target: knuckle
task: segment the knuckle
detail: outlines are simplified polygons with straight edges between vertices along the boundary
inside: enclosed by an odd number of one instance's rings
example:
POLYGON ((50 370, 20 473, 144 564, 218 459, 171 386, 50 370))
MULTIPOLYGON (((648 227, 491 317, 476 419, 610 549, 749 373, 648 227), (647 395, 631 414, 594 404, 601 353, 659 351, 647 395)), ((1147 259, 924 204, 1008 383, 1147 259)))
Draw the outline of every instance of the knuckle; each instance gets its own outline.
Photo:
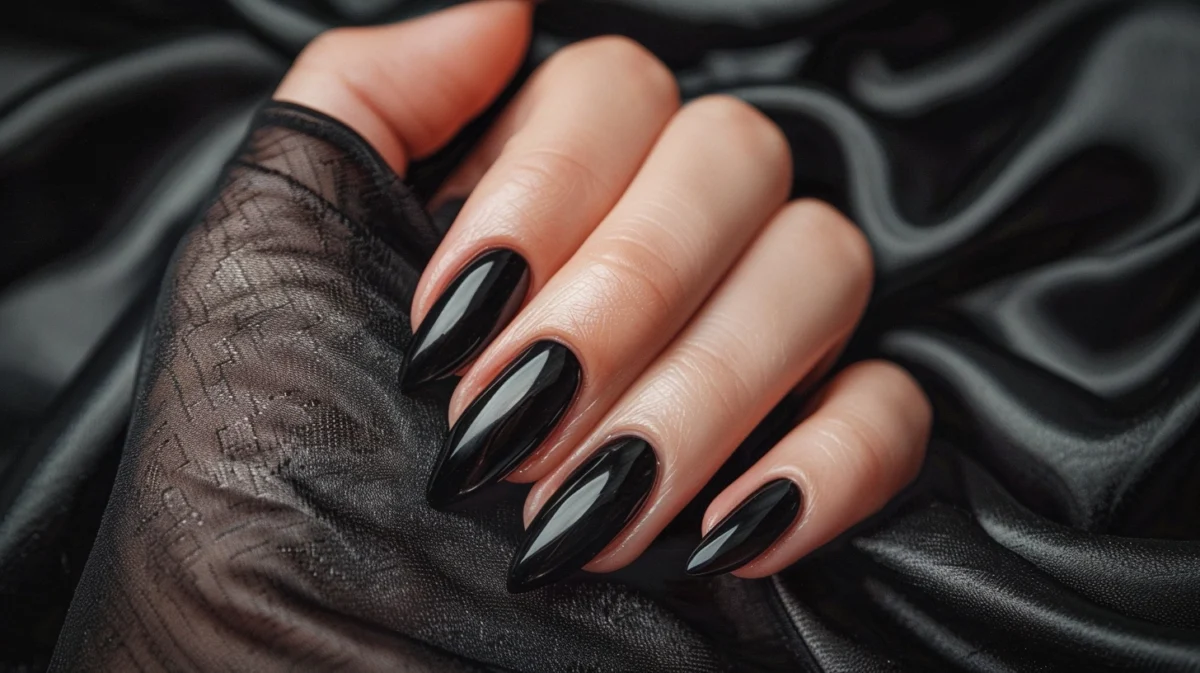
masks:
POLYGON ((787 205, 788 217, 803 224, 798 230, 808 243, 820 245, 822 252, 850 283, 854 299, 863 303, 867 300, 874 281, 874 266, 871 246, 863 232, 836 209, 824 202, 813 199, 799 199, 787 205))
POLYGON ((727 341, 737 336, 733 330, 722 330, 714 324, 709 323, 709 332, 716 330, 725 336, 715 335, 705 338, 691 338, 679 344, 675 357, 691 378, 695 380, 696 387, 704 392, 704 397, 719 405, 717 412, 723 417, 731 418, 739 416, 752 405, 757 391, 762 389, 761 382, 752 381, 747 367, 740 366, 744 359, 733 354, 727 341))
POLYGON ((844 410, 839 414, 821 419, 819 431, 827 439, 825 448, 833 454, 854 482, 872 489, 891 482, 894 462, 889 444, 876 425, 868 419, 844 410))
POLYGON ((595 47, 605 63, 609 65, 623 76, 630 77, 647 86, 650 90, 668 92, 673 95, 677 94, 677 85, 673 74, 666 65, 644 46, 632 39, 622 36, 609 36, 595 40, 595 47))
POLYGON ((612 199, 617 198, 617 187, 597 172, 593 163, 587 160, 585 151, 567 146, 561 148, 544 148, 528 151, 524 157, 517 161, 518 166, 524 166, 527 173, 539 175, 541 184, 537 186, 544 189, 547 183, 557 185, 564 193, 579 194, 589 197, 594 195, 612 199))
POLYGON ((880 389, 891 391, 894 399, 905 399, 913 397, 924 398, 924 393, 916 379, 902 366, 888 360, 878 359, 857 362, 847 369, 848 373, 856 372, 859 376, 873 380, 880 389))
POLYGON ((526 154, 514 160, 506 169, 506 180, 511 186, 509 197, 510 202, 526 202, 524 196, 536 194, 546 201, 552 203, 560 201, 565 197, 566 185, 570 180, 563 177, 570 174, 559 170, 556 164, 561 163, 545 155, 526 154))
MULTIPOLYGON (((539 148, 516 153, 505 168, 506 179, 516 193, 509 191, 509 200, 513 202, 544 204, 540 207, 547 212, 554 212, 576 201, 590 202, 597 197, 612 198, 615 187, 607 182, 592 168, 588 162, 577 157, 578 153, 569 148, 554 149, 548 148, 539 148)), ((530 217, 538 217, 537 213, 530 213, 530 217)))
POLYGON ((760 124, 771 123, 754 107, 740 98, 726 94, 713 94, 703 96, 688 104, 687 108, 689 112, 718 120, 729 126, 737 128, 749 128, 758 129, 760 124))
POLYGON ((321 61, 328 57, 334 56, 342 52, 347 45, 353 43, 361 29, 349 27, 340 27, 327 30, 319 34, 305 46, 298 57, 297 62, 309 63, 315 61, 321 61))
POLYGON ((890 413, 895 414, 894 425, 903 429, 901 436, 912 440, 904 442, 904 451, 902 468, 911 478, 919 468, 924 456, 933 418, 932 405, 923 388, 910 372, 900 365, 887 360, 877 359, 860 362, 852 366, 856 373, 887 397, 890 413))
POLYGON ((678 84, 671 70, 649 50, 633 39, 617 35, 609 35, 586 40, 564 48, 550 58, 548 66, 553 69, 562 68, 570 77, 576 74, 578 68, 585 64, 603 69, 609 81, 617 81, 636 88, 639 95, 649 97, 659 101, 662 105, 678 106, 679 96, 678 84))
POLYGON ((619 293, 625 300, 639 302, 653 315, 666 315, 686 294, 686 284, 678 271, 669 262, 657 248, 634 236, 623 236, 605 241, 604 249, 593 256, 593 260, 609 274, 620 289, 619 293))
POLYGON ((734 145, 775 170, 790 171, 792 165, 790 146, 786 136, 777 124, 755 107, 734 96, 719 94, 702 97, 688 104, 687 109, 690 114, 699 117, 706 123, 720 127, 720 136, 729 138, 734 145))

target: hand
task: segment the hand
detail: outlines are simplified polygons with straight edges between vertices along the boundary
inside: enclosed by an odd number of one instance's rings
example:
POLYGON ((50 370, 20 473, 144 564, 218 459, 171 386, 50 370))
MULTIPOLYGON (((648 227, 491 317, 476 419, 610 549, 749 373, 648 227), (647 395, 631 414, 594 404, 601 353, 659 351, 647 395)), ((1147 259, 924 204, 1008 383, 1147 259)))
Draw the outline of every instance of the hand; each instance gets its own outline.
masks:
MULTIPOLYGON (((280 87, 278 97, 325 111, 355 127, 379 153, 340 125, 309 110, 276 103, 263 111, 211 207, 177 251, 151 335, 125 451, 101 529, 68 616, 52 668, 132 670, 459 670, 462 659, 512 670, 722 670, 731 642, 710 635, 665 601, 613 582, 510 596, 502 581, 521 526, 515 506, 450 514, 430 509, 419 489, 445 436, 444 401, 399 390, 473 363, 454 398, 452 441, 470 450, 444 458, 432 491, 439 502, 503 477, 540 481, 529 501, 534 531, 550 531, 589 491, 564 478, 596 454, 617 480, 593 482, 604 521, 562 527, 572 542, 520 557, 514 589, 528 588, 588 562, 603 571, 634 558, 776 400, 819 363, 831 360, 854 325, 869 290, 869 255, 860 235, 835 212, 814 202, 785 205, 789 159, 779 132, 753 110, 731 99, 710 99, 677 110, 668 76, 646 53, 623 40, 598 40, 563 51, 536 75, 476 154, 448 184, 446 197, 471 191, 470 201, 444 243, 396 174, 446 141, 495 97, 519 65, 529 33, 531 7, 521 1, 491 0, 394 26, 334 31, 312 44, 280 87), (547 364, 537 377, 505 376, 510 386, 535 378, 540 393, 490 424, 482 442, 463 441, 467 430, 506 397, 487 385, 532 342, 547 364), (495 292, 474 294, 463 321, 449 319, 471 281, 453 281, 485 251, 502 249, 484 273, 495 292), (420 322, 407 368, 402 367, 410 299, 420 322), (639 437, 597 454, 607 438, 639 437), (440 321, 458 325, 436 339, 440 321), (479 350, 506 317, 510 324, 479 350)), ((880 505, 917 469, 929 413, 919 389, 893 365, 864 362, 837 375, 806 422, 712 503, 708 528, 763 484, 782 478, 754 534, 700 570, 715 571, 748 559, 739 574, 771 573, 880 505)), ((763 611, 735 600, 720 600, 728 621, 763 611)), ((716 605, 717 582, 690 593, 716 605)))
MULTIPOLYGON (((402 380, 408 391, 461 371, 448 416, 453 428, 428 491, 433 505, 447 507, 502 479, 536 483, 525 505, 528 534, 513 563, 508 586, 515 591, 541 586, 576 570, 612 571, 635 559, 698 492, 770 409, 804 378, 836 358, 865 308, 872 282, 871 250, 859 230, 826 204, 808 200, 787 202, 793 164, 786 137, 771 121, 744 102, 717 95, 681 105, 671 71, 635 43, 616 37, 589 40, 561 50, 537 71, 437 200, 471 195, 422 276, 411 308, 416 331, 402 380)), ((916 383, 896 365, 874 360, 855 364, 832 378, 803 422, 712 502, 705 518, 706 537, 689 561, 689 573, 760 577, 779 571, 884 505, 919 469, 930 422, 930 406, 916 383)), ((489 102, 513 67, 512 48, 478 47, 494 57, 472 61, 447 52, 407 61, 389 55, 403 39, 431 39, 405 26, 332 33, 310 49, 282 84, 276 96, 321 110, 352 125, 401 173, 410 159, 430 154, 489 102)), ((515 20, 511 2, 451 10, 475 20, 515 20)))

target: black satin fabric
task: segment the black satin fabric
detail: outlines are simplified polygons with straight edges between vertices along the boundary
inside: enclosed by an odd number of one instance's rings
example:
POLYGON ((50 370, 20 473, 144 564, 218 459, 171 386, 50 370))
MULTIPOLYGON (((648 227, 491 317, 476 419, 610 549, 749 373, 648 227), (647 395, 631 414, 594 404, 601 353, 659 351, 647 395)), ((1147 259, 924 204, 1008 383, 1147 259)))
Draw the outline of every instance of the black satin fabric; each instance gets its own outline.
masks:
MULTIPOLYGON (((634 569, 537 598, 481 597, 469 582, 442 600, 459 608, 387 623, 416 666, 491 666, 517 670, 767 670, 1200 670, 1200 334, 1200 6, 1191 2, 1056 0, 989 4, 887 0, 567 0, 542 4, 527 70, 565 43, 614 31, 639 38, 676 70, 685 96, 728 91, 754 102, 779 122, 793 143, 797 194, 827 199, 848 213, 873 241, 878 277, 875 299, 846 359, 881 355, 901 362, 918 376, 936 403, 935 434, 921 479, 887 510, 770 581, 679 580, 709 490, 634 569)), ((0 661, 15 671, 43 669, 60 640, 60 664, 86 640, 86 591, 66 632, 61 630, 117 471, 145 337, 159 351, 173 343, 169 331, 144 332, 171 254, 189 223, 205 210, 223 163, 232 155, 253 112, 301 46, 326 26, 400 19, 446 3, 387 0, 230 0, 220 3, 115 0, 22 2, 0 8, 0 203, 6 238, 0 254, 0 661)), ((504 554, 517 493, 492 515, 455 519, 459 532, 441 559, 504 554)), ((726 479, 794 423, 800 397, 779 408, 727 467, 726 479)), ((417 194, 428 194, 485 124, 486 119, 412 174, 417 194)), ((444 432, 409 410, 411 446, 436 446, 444 432)), ((121 554, 104 538, 99 554, 121 554)))

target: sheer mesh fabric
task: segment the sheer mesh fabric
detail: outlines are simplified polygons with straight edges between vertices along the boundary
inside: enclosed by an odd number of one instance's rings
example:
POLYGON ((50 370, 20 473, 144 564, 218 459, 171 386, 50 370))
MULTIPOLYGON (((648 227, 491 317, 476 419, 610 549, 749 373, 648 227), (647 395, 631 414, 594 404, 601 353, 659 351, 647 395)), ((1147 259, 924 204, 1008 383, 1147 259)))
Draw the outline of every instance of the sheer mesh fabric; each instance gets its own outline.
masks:
POLYGON ((532 648, 544 652, 537 669, 567 671, 589 659, 616 670, 715 670, 718 666, 710 646, 673 614, 631 590, 599 585, 582 588, 570 602, 550 592, 515 598, 504 590, 505 570, 521 528, 517 499, 467 515, 435 513, 424 502, 424 481, 445 431, 444 400, 405 398, 397 389, 397 375, 410 330, 407 311, 418 274, 438 235, 409 191, 353 133, 318 113, 275 103, 264 110, 214 203, 178 251, 162 295, 128 441, 113 495, 55 657, 53 669, 168 670, 329 669, 431 671, 476 670, 467 660, 525 671, 533 663, 519 654, 532 648))

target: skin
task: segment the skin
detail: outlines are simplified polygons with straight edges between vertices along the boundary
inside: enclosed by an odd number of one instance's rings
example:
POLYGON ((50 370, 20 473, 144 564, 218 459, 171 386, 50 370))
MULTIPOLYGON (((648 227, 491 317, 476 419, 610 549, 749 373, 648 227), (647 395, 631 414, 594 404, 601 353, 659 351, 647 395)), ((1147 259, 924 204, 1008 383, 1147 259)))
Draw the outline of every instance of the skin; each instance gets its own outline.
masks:
MULTIPOLYGON (((766 413, 803 378, 838 353, 858 322, 872 289, 872 252, 860 231, 835 209, 814 200, 787 201, 793 163, 785 136, 769 119, 750 106, 730 97, 710 96, 682 105, 671 72, 644 48, 622 37, 603 37, 566 47, 541 66, 432 205, 451 196, 471 195, 419 282, 411 310, 418 325, 454 276, 480 252, 500 246, 518 251, 531 265, 531 285, 525 307, 491 345, 465 370, 448 409, 451 424, 504 366, 533 341, 552 337, 574 349, 584 370, 583 384, 563 423, 510 479, 534 484, 524 511, 527 524, 575 467, 611 437, 629 432, 647 438, 658 450, 661 477, 638 518, 587 567, 596 572, 612 571, 634 560, 702 487, 766 413)), ((316 108, 346 122, 374 145, 397 172, 443 145, 498 94, 518 67, 529 39, 532 5, 518 0, 492 0, 467 4, 399 25, 332 30, 311 44, 282 83, 275 97, 316 108)), ((774 546, 735 574, 754 578, 777 572, 877 510, 917 475, 932 422, 929 402, 912 377, 891 362, 856 363, 832 378, 811 413, 791 433, 712 502, 704 518, 705 533, 762 483, 784 476, 798 483, 805 495, 801 518, 774 546)))

